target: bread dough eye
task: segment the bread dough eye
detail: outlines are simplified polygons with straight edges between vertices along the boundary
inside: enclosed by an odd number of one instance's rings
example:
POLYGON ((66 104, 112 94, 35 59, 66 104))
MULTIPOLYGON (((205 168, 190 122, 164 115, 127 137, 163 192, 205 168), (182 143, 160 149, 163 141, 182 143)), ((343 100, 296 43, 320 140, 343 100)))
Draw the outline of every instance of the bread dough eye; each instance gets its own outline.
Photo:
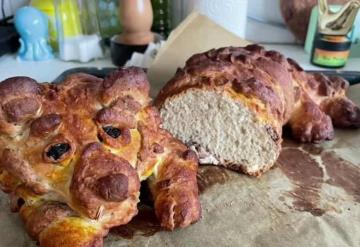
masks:
POLYGON ((99 141, 113 148, 120 148, 131 143, 131 133, 130 129, 126 128, 122 128, 118 126, 110 125, 106 125, 104 126, 98 125, 99 129, 98 137, 99 141))
POLYGON ((103 128, 104 132, 111 137, 115 139, 117 139, 122 133, 122 131, 118 128, 116 128, 112 126, 106 126, 104 127, 103 128))
POLYGON ((68 143, 59 143, 51 146, 46 150, 46 156, 50 159, 56 161, 57 161, 61 160, 63 155, 70 151, 71 147, 68 143))

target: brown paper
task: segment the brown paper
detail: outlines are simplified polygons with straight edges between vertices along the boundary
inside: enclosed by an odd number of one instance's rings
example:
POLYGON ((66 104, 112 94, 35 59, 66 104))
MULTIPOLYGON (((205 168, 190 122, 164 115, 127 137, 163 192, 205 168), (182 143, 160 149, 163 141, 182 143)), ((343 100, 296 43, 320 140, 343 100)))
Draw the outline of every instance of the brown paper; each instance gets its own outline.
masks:
POLYGON ((148 74, 152 89, 152 96, 154 96, 175 73, 178 67, 183 67, 187 59, 194 54, 203 52, 214 48, 218 48, 228 46, 243 46, 249 44, 249 42, 240 38, 209 19, 209 18, 196 12, 194 12, 185 19, 170 35, 166 43, 159 51, 153 63, 148 70, 148 74))
MULTIPOLYGON (((160 246, 183 247, 213 247, 224 246, 235 247, 239 246, 274 247, 290 246, 303 247, 314 246, 329 247, 349 246, 360 247, 360 130, 337 130, 335 139, 319 145, 307 144, 300 145, 289 140, 284 140, 282 153, 275 167, 258 179, 250 177, 213 166, 201 166, 198 177, 199 185, 201 190, 202 218, 199 222, 185 229, 178 229, 173 232, 159 231, 158 224, 155 220, 147 224, 149 217, 139 217, 131 227, 122 227, 112 233, 106 241, 107 246, 140 246, 155 247, 160 246)), ((349 96, 356 104, 360 105, 360 85, 350 87, 349 96)))
MULTIPOLYGON (((165 246, 174 247, 263 246, 294 246, 298 247, 319 246, 323 247, 330 246, 360 246, 360 130, 336 130, 336 138, 332 141, 326 142, 320 145, 299 145, 290 141, 284 141, 285 148, 277 165, 271 170, 258 179, 250 177, 213 166, 209 167, 201 166, 198 178, 201 190, 202 218, 199 222, 185 229, 178 229, 173 232, 162 231, 151 209, 141 209, 139 214, 130 225, 119 227, 113 230, 105 240, 105 247, 135 246, 140 247, 154 247, 165 246), (291 156, 286 158, 283 154, 289 154, 289 149, 291 156), (299 151, 302 157, 298 159, 299 151)), ((1 193, 0 198, 0 247, 36 246, 27 236, 18 215, 10 213, 7 196, 1 193)), ((349 95, 356 103, 360 105, 360 85, 350 87, 349 95)))
MULTIPOLYGON (((319 246, 349 246, 360 247, 360 130, 336 130, 336 139, 319 145, 301 145, 285 140, 282 155, 274 168, 258 179, 250 177, 213 166, 201 166, 198 178, 201 191, 202 219, 197 223, 185 229, 178 229, 172 232, 162 231, 150 207, 142 207, 137 217, 128 225, 113 229, 105 241, 105 246, 110 247, 132 246, 141 247, 150 247, 167 246, 171 247, 264 246, 294 246, 298 247, 319 246)), ((183 38, 178 29, 173 33, 167 46, 160 52, 158 60, 150 71, 156 80, 165 82, 178 66, 181 66, 190 54, 225 45, 242 45, 244 41, 240 40, 225 32, 201 16, 195 14, 178 28, 186 33, 183 38), (198 36, 191 33, 197 30, 199 24, 201 27, 198 36), (164 74, 159 69, 162 65, 165 69, 164 74), (223 41, 216 36, 227 37, 223 41), (210 33, 212 28, 218 30, 210 33), (215 42, 212 47, 211 39, 215 42), (193 43, 190 37, 194 37, 193 43)), ((18 215, 10 213, 7 196, 0 192, 0 247, 36 246, 26 234, 18 215)), ((360 85, 350 87, 349 94, 351 99, 360 105, 360 85)))

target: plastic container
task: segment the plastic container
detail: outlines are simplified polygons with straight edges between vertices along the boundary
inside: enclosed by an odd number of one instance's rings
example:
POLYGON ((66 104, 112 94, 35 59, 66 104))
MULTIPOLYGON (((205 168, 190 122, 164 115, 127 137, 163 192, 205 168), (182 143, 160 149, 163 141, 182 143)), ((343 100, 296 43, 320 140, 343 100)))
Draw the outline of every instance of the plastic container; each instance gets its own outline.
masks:
POLYGON ((69 61, 89 62, 91 60, 103 57, 103 52, 101 44, 101 39, 97 15, 97 0, 55 0, 56 22, 58 36, 59 52, 59 56, 62 60, 69 61))

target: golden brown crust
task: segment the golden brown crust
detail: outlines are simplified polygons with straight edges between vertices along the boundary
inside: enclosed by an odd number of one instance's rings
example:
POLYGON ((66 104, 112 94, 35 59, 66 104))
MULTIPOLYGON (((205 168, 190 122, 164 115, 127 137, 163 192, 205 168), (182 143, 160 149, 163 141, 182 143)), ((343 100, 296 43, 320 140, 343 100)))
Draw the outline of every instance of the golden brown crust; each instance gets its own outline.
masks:
POLYGON ((30 127, 30 134, 39 137, 45 136, 56 130, 56 128, 60 125, 62 120, 60 115, 56 114, 49 114, 44 116, 43 116, 33 121, 30 127))
POLYGON ((243 173, 253 177, 259 178, 266 172, 270 170, 273 166, 273 164, 268 164, 259 170, 255 171, 249 171, 244 165, 240 164, 237 164, 230 163, 226 164, 222 164, 222 166, 228 169, 232 170, 236 172, 243 173))
POLYGON ((22 211, 20 213, 23 219, 26 228, 28 233, 34 240, 38 240, 41 232, 49 226, 53 222, 66 217, 74 215, 74 212, 65 204, 57 202, 48 202, 38 205, 30 206, 26 206, 22 207, 22 211))
MULTIPOLYGON (((341 77, 333 76, 328 77, 322 74, 316 73, 312 74, 306 73, 293 61, 289 59, 289 63, 293 66, 293 75, 301 89, 304 96, 311 99, 320 109, 323 112, 330 117, 335 127, 344 128, 360 128, 360 108, 346 97, 346 92, 349 87, 349 83, 341 77)), ((308 100, 304 100, 305 103, 308 100)))
POLYGON ((33 79, 26 77, 13 77, 1 82, 0 87, 0 133, 2 133, 14 136, 22 129, 18 127, 18 125, 28 120, 36 117, 41 109, 40 110, 41 106, 39 97, 41 89, 39 85, 33 79))
POLYGON ((310 101, 304 101, 293 113, 292 117, 289 123, 291 125, 293 137, 298 140, 302 142, 308 142, 317 143, 321 142, 325 140, 330 140, 334 138, 334 134, 333 127, 330 117, 320 110, 320 109, 314 102, 310 101))
MULTIPOLYGON (((287 70, 289 67, 285 58, 280 54, 273 51, 267 52, 261 46, 251 45, 244 48, 231 47, 214 50, 204 53, 195 55, 189 59, 183 69, 179 69, 173 79, 169 81, 166 85, 160 92, 155 102, 156 106, 161 106, 165 100, 190 88, 201 88, 220 91, 224 91, 232 95, 243 95, 251 101, 255 98, 260 99, 266 110, 260 114, 269 114, 282 121, 288 118, 292 109, 293 101, 293 89, 291 79, 291 74, 287 70)), ((254 104, 252 108, 259 108, 260 104, 254 104)))
POLYGON ((12 96, 15 97, 26 95, 38 95, 40 91, 40 87, 37 82, 33 79, 28 77, 13 77, 5 80, 1 82, 0 87, 0 96, 2 100, 12 96))
MULTIPOLYGON (((133 216, 137 214, 137 210, 136 206, 138 199, 140 184, 139 178, 135 169, 125 160, 104 150, 100 144, 94 143, 88 145, 85 149, 79 161, 75 166, 70 188, 74 204, 77 205, 77 209, 83 214, 92 219, 98 219, 101 211, 113 215, 113 219, 107 225, 112 226, 126 224, 129 216, 133 216), (121 201, 113 199, 122 195, 116 195, 105 197, 106 193, 103 186, 103 178, 109 181, 112 176, 117 179, 119 183, 126 183, 125 197, 121 201), (127 209, 130 204, 131 208, 127 209)), ((119 192, 114 188, 108 187, 111 192, 119 192)))
POLYGON ((99 225, 93 224, 80 218, 72 217, 66 217, 55 222, 42 231, 39 237, 40 246, 47 247, 103 247, 103 237, 109 232, 100 228, 99 225))
POLYGON ((201 88, 208 90, 224 91, 243 101, 238 95, 244 96, 250 100, 253 104, 248 104, 251 110, 263 118, 267 119, 276 118, 272 124, 275 129, 279 129, 290 120, 289 124, 293 126, 294 136, 298 141, 317 142, 333 138, 333 132, 331 123, 325 114, 329 114, 333 121, 338 122, 337 126, 358 126, 359 118, 359 108, 346 98, 345 93, 349 85, 344 79, 337 77, 327 77, 321 74, 307 74, 293 59, 287 59, 279 53, 274 51, 268 51, 257 45, 251 45, 243 48, 239 47, 222 48, 195 55, 189 59, 183 69, 179 69, 173 79, 171 79, 161 91, 155 102, 158 107, 162 106, 165 100, 184 92, 190 88, 201 88), (305 126, 304 120, 297 116, 307 110, 311 110, 305 122, 314 121, 317 127, 311 128, 314 133, 309 137, 309 127, 305 126), (261 101, 266 107, 267 111, 258 111, 259 104, 254 104, 255 98, 261 101), (230 93, 232 88, 234 93, 230 93))
POLYGON ((150 85, 148 81, 145 73, 142 69, 133 67, 129 69, 120 69, 108 76, 104 81, 103 85, 104 89, 102 93, 102 101, 105 105, 109 105, 120 97, 120 96, 127 95, 131 96, 136 99, 136 97, 141 104, 149 104, 149 97, 150 85))
POLYGON ((155 167, 154 175, 150 179, 150 187, 153 195, 156 214, 160 221, 162 227, 171 230, 177 227, 185 227, 199 220, 201 212, 196 176, 198 165, 197 156, 183 144, 174 138, 166 131, 159 128, 160 120, 159 113, 155 107, 149 107, 144 109, 141 114, 142 120, 139 125, 139 130, 142 137, 141 149, 137 166, 141 173, 146 174, 146 167, 155 167))
POLYGON ((37 111, 39 110, 40 106, 39 102, 35 99, 27 97, 22 98, 18 99, 13 99, 3 105, 3 111, 5 114, 7 121, 11 123, 17 123, 26 119, 36 114, 37 111))
MULTIPOLYGON (((30 236, 44 247, 86 247, 103 245, 103 238, 111 227, 128 223, 137 213, 137 206, 140 190, 140 181, 150 177, 154 170, 165 166, 164 161, 176 155, 179 150, 186 150, 185 146, 174 140, 170 134, 160 128, 160 120, 157 110, 150 105, 149 84, 143 71, 137 68, 127 68, 116 71, 104 80, 85 74, 72 75, 60 84, 39 84, 32 79, 23 77, 12 78, 0 83, 0 188, 10 194, 12 210, 19 211, 30 236)), ((178 188, 167 195, 186 193, 184 191, 197 191, 197 183, 191 182, 192 188, 178 188)), ((197 215, 191 214, 178 225, 185 226, 197 220, 197 215)), ((199 197, 195 193, 190 201, 199 209, 199 197)), ((188 209, 188 202, 178 206, 178 212, 188 209)), ((163 220, 168 211, 164 210, 158 213, 159 219, 163 220)), ((196 161, 188 162, 189 167, 197 166, 196 161)), ((196 174, 196 170, 191 170, 191 174, 196 174)), ((180 161, 179 166, 186 168, 180 161)))
POLYGON ((307 74, 293 59, 287 59, 277 51, 267 51, 259 45, 250 45, 246 47, 229 47, 211 50, 204 53, 193 55, 186 63, 185 67, 177 71, 175 75, 160 92, 155 101, 156 107, 161 108, 167 100, 185 93, 188 89, 197 88, 229 95, 235 100, 241 101, 245 105, 268 126, 270 135, 276 137, 274 141, 280 150, 282 130, 283 125, 289 124, 295 139, 301 142, 313 142, 317 143, 334 138, 333 122, 337 127, 360 127, 360 108, 344 96, 349 84, 344 79, 337 77, 327 77, 321 74, 307 74))
POLYGON ((185 155, 189 159, 184 159, 183 157, 179 157, 179 154, 170 156, 159 169, 154 182, 152 191, 155 196, 155 210, 156 214, 160 220, 162 226, 168 229, 172 230, 177 227, 185 227, 199 219, 201 215, 200 203, 198 199, 198 189, 196 185, 197 161, 196 155, 191 157, 190 158, 188 153, 193 151, 185 151, 185 155))
POLYGON ((333 99, 325 100, 321 105, 322 110, 331 117, 333 123, 335 127, 344 128, 360 128, 360 109, 353 102, 346 98, 341 97, 333 99))
POLYGON ((16 179, 19 180, 35 193, 42 194, 47 192, 47 188, 41 181, 39 177, 32 169, 29 163, 19 156, 14 150, 8 149, 4 149, 1 158, 0 163, 0 167, 7 172, 16 179))

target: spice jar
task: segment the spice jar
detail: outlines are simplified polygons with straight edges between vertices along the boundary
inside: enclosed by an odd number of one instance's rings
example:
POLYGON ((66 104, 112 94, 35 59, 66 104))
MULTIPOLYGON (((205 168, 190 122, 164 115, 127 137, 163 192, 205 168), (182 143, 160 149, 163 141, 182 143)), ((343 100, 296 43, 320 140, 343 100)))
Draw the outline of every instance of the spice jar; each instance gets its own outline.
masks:
POLYGON ((349 56, 350 52, 351 44, 351 40, 347 36, 339 35, 337 36, 333 35, 329 35, 318 33, 315 38, 314 42, 312 55, 311 60, 312 64, 323 67, 330 68, 341 68, 345 66, 349 56))
POLYGON ((311 58, 311 63, 318 66, 329 68, 340 68, 345 66, 350 53, 351 43, 349 36, 353 27, 354 22, 359 9, 360 5, 358 0, 351 0, 344 5, 339 11, 335 12, 331 11, 326 0, 318 0, 318 13, 319 11, 318 19, 317 32, 314 41, 311 58))

